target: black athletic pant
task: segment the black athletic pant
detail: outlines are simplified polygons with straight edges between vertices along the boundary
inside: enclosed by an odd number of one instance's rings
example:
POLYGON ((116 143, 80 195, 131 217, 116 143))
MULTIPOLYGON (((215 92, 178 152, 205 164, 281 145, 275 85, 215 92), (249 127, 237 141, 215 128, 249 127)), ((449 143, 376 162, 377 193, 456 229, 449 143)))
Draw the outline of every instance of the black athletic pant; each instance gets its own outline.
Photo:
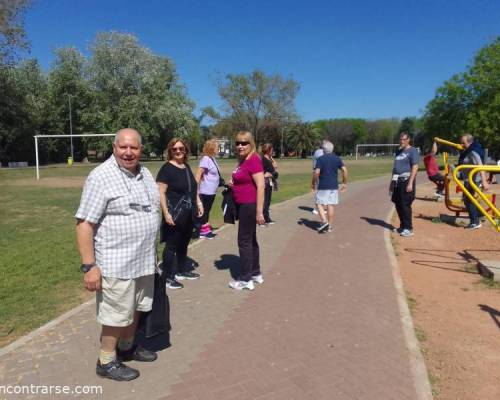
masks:
POLYGON ((400 228, 405 229, 412 230, 412 210, 411 206, 415 198, 416 188, 416 182, 414 181, 413 185, 413 189, 411 192, 407 192, 406 189, 408 184, 408 180, 404 181, 398 181, 394 189, 392 196, 392 201, 394 202, 398 216, 400 220, 400 228))
POLYGON ((174 279, 176 273, 183 273, 188 272, 186 263, 187 251, 193 229, 192 213, 189 211, 180 215, 175 222, 175 226, 166 225, 164 229, 165 246, 163 252, 163 265, 164 273, 167 278, 174 279))
POLYGON ((200 194, 200 199, 203 205, 204 211, 204 213, 201 219, 201 225, 208 223, 209 219, 209 214, 213 205, 216 194, 212 195, 200 194))
POLYGON ((266 178, 266 182, 264 196, 264 206, 263 213, 266 224, 267 223, 271 221, 270 214, 270 207, 272 196, 272 189, 273 189, 269 183, 266 178))
POLYGON ((442 195, 444 192, 445 185, 444 181, 444 177, 440 174, 439 173, 435 175, 428 178, 437 185, 437 192, 441 193, 442 195))
POLYGON ((256 203, 252 203, 250 204, 241 204, 237 205, 238 209, 239 222, 238 229, 238 242, 241 272, 238 280, 250 282, 251 278, 260 274, 259 249, 256 234, 257 227, 256 224, 256 203))

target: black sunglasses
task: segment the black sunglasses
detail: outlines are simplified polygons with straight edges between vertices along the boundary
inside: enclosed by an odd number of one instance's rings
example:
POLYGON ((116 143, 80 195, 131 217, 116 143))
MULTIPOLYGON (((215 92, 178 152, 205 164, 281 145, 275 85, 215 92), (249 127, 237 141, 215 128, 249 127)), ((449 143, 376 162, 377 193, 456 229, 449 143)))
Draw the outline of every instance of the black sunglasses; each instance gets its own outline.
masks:
POLYGON ((236 141, 235 144, 237 146, 245 146, 250 144, 250 142, 246 141, 236 141))

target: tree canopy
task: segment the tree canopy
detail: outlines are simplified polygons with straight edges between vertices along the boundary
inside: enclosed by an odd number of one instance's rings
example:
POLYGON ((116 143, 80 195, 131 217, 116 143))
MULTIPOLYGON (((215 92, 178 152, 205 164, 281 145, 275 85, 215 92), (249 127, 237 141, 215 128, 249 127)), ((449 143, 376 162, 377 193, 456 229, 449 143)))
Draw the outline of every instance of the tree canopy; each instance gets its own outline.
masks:
POLYGON ((472 65, 468 67, 467 71, 453 76, 437 89, 435 96, 426 106, 423 124, 427 137, 438 136, 456 142, 459 135, 467 132, 478 138, 484 146, 489 148, 494 154, 500 155, 500 37, 497 37, 492 43, 480 49, 475 56, 472 65))
MULTIPOLYGON (((112 133, 125 126, 136 128, 142 133, 146 154, 153 152, 161 154, 168 140, 175 135, 190 138, 198 133, 198 124, 193 115, 194 104, 188 97, 180 82, 173 63, 169 58, 156 55, 141 45, 134 35, 112 32, 105 32, 99 34, 90 47, 91 54, 88 59, 75 48, 60 48, 55 50, 55 59, 48 74, 43 73, 35 60, 28 60, 16 66, 0 68, 0 84, 9 95, 0 97, 0 161, 23 160, 33 161, 33 134, 67 134, 72 130, 74 134, 112 133), (72 114, 72 125, 70 130, 69 119, 70 106, 72 114)), ((69 142, 58 140, 43 140, 41 144, 41 160, 62 161, 70 154, 69 142)), ((76 159, 84 158, 86 148, 110 152, 109 140, 98 138, 75 140, 76 159)))
POLYGON ((215 84, 223 103, 221 114, 212 109, 208 109, 209 115, 217 121, 225 121, 232 127, 233 131, 240 130, 247 130, 253 133, 257 142, 269 139, 273 132, 285 125, 298 120, 295 108, 295 99, 299 89, 299 83, 290 78, 286 79, 279 74, 269 75, 259 70, 246 74, 229 74, 215 84))
POLYGON ((18 49, 28 49, 28 43, 24 27, 24 14, 31 2, 30 0, 0 0, 0 64, 6 65, 13 63, 18 49))

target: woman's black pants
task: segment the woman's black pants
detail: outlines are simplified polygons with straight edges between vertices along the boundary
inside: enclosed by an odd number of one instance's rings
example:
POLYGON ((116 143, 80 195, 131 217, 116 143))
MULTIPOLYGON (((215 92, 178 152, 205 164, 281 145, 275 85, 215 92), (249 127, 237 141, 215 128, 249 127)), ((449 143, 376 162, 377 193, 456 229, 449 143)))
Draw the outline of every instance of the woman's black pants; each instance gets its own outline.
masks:
POLYGON ((165 230, 164 234, 165 242, 165 246, 163 252, 163 264, 162 264, 166 277, 170 279, 175 279, 175 274, 188 272, 186 263, 187 251, 193 230, 193 224, 191 211, 181 214, 175 222, 175 226, 165 225, 165 230))
POLYGON ((241 204, 237 205, 238 209, 239 224, 238 227, 238 242, 241 272, 238 280, 247 282, 251 280, 253 275, 254 276, 260 275, 259 248, 256 233, 257 228, 256 223, 256 203, 251 203, 249 204, 241 204))
POLYGON ((209 222, 209 214, 213 205, 216 194, 210 195, 200 194, 200 199, 203 205, 204 211, 203 215, 201 219, 201 225, 203 225, 209 222))
POLYGON ((272 197, 272 189, 273 189, 269 183, 270 182, 266 182, 264 196, 264 206, 263 213, 266 224, 267 223, 271 221, 270 214, 270 208, 272 197))

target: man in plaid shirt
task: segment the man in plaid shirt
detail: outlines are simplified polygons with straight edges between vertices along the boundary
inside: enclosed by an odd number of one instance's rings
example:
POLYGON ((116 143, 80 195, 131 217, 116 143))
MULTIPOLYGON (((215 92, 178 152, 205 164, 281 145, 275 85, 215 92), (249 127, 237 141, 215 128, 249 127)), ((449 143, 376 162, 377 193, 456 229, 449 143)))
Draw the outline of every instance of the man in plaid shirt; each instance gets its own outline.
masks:
POLYGON ((139 361, 154 361, 157 357, 155 353, 138 346, 133 346, 134 336, 140 313, 151 310, 154 286, 155 251, 156 237, 159 226, 160 210, 159 193, 156 182, 149 171, 139 163, 142 147, 140 133, 128 128, 117 131, 113 145, 113 155, 90 173, 85 183, 79 208, 75 216, 77 220, 77 243, 82 262, 81 269, 84 274, 84 283, 87 290, 96 292, 97 321, 102 325, 100 352, 95 371, 99 376, 120 381, 132 380, 139 376, 139 371, 124 365, 122 361, 134 360, 139 361))

